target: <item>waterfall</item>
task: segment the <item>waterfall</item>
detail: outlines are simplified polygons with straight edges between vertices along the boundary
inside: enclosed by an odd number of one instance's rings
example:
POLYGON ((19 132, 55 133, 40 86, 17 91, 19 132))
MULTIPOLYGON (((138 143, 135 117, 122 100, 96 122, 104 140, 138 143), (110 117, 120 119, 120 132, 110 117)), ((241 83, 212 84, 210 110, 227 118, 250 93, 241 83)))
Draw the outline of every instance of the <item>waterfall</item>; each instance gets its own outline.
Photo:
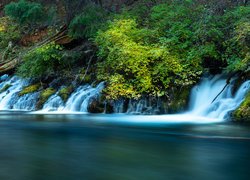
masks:
MULTIPOLYGON (((235 93, 232 92, 234 85, 234 81, 233 81, 222 91, 224 87, 226 84, 226 78, 222 76, 218 75, 211 77, 203 78, 201 82, 192 89, 190 96, 189 107, 186 112, 176 115, 164 115, 164 118, 179 119, 181 118, 186 119, 191 119, 195 117, 218 119, 222 120, 227 118, 233 110, 234 110, 241 104, 250 88, 250 79, 242 84, 235 93), (221 91, 223 92, 213 102, 214 99, 221 91)), ((32 111, 36 110, 36 104, 38 101, 41 92, 37 92, 26 94, 22 96, 19 96, 19 92, 26 86, 30 84, 28 80, 25 80, 15 76, 4 75, 0 77, 0 110, 27 110, 32 111)), ((59 95, 59 92, 62 87, 58 88, 58 92, 52 95, 45 103, 41 111, 39 112, 47 112, 51 111, 58 112, 88 112, 88 106, 94 101, 99 100, 100 94, 104 86, 104 81, 95 87, 88 85, 84 85, 80 86, 71 94, 65 103, 59 95)), ((125 102, 124 100, 114 101, 113 104, 115 113, 140 114, 157 114, 164 108, 159 98, 149 98, 151 99, 132 100, 125 102)))
MULTIPOLYGON (((232 90, 234 86, 234 81, 227 85, 223 92, 222 90, 227 82, 226 78, 220 75, 215 75, 217 76, 203 78, 200 84, 196 85, 192 90, 190 96, 189 107, 187 111, 183 113, 176 115, 169 115, 170 118, 185 119, 190 118, 190 119, 199 117, 199 118, 203 117, 223 120, 224 119, 228 118, 231 112, 237 108, 243 101, 246 94, 250 88, 250 79, 242 84, 235 94, 233 94, 232 90), (215 99, 215 97, 222 91, 222 93, 215 99), (216 100, 213 102, 214 99, 216 100)), ((133 100, 129 100, 128 107, 126 113, 129 114, 157 114, 161 105, 160 104, 159 100, 153 102, 152 104, 151 100, 142 99, 137 101, 133 100)), ((120 100, 112 104, 117 105, 114 109, 114 113, 121 113, 124 108, 124 102, 120 100)))
MULTIPOLYGON (((15 76, 11 77, 7 75, 0 76, 0 110, 21 110, 32 111, 36 110, 36 104, 39 99, 40 92, 36 92, 23 95, 19 97, 19 93, 22 89, 30 84, 28 80, 25 80, 15 76)), ((56 111, 63 112, 88 112, 88 106, 93 100, 98 99, 101 91, 104 87, 104 82, 102 82, 95 88, 89 85, 81 86, 77 88, 75 92, 73 92, 65 104, 59 95, 58 95, 60 90, 55 94, 50 97, 45 103, 42 108, 42 112, 56 111)))
POLYGON ((213 103, 214 98, 218 95, 226 84, 226 79, 221 77, 222 76, 217 75, 217 76, 205 78, 203 80, 201 83, 193 88, 191 93, 190 106, 189 111, 186 113, 188 114, 213 118, 224 119, 228 117, 230 112, 236 109, 242 102, 243 101, 246 94, 249 91, 250 87, 250 80, 244 82, 234 95, 233 95, 232 91, 233 87, 233 83, 230 83, 222 92, 216 99, 213 103))
POLYGON ((95 88, 91 87, 93 86, 87 85, 78 87, 75 92, 72 93, 72 94, 67 101, 66 104, 63 101, 58 95, 58 92, 54 95, 50 97, 44 105, 43 107, 43 111, 51 111, 70 112, 87 112, 88 110, 88 106, 91 102, 93 100, 98 98, 102 89, 104 88, 104 82, 102 82, 95 88))
MULTIPOLYGON (((1 79, 0 88, 3 92, 0 93, 0 110, 7 110, 14 109, 16 104, 17 102, 18 104, 19 98, 18 93, 21 91, 24 86, 28 84, 28 81, 26 80, 21 79, 15 76, 13 77, 9 77, 6 75, 5 75, 0 78, 1 79), (8 87, 5 91, 2 89, 5 89, 8 85, 8 87)), ((30 107, 26 106, 24 110, 25 110, 30 107)))
POLYGON ((64 103, 62 99, 58 94, 60 92, 57 92, 57 93, 53 95, 47 100, 42 109, 42 110, 46 112, 53 111, 62 111, 64 108, 64 103))

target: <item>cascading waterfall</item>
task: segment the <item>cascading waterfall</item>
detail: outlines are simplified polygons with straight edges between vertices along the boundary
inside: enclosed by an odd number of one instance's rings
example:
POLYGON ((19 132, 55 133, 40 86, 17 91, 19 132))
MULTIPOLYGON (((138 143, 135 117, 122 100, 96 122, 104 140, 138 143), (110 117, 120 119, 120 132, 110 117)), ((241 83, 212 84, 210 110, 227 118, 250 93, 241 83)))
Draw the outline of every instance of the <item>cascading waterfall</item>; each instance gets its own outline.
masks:
POLYGON ((95 88, 91 87, 93 86, 87 85, 78 87, 76 91, 70 96, 65 105, 64 104, 63 100, 58 95, 58 93, 57 93, 49 98, 47 102, 45 103, 43 107, 43 111, 52 111, 71 112, 87 112, 88 110, 88 106, 91 102, 93 100, 98 98, 101 90, 104 88, 104 82, 102 82, 95 88))
MULTIPOLYGON (((19 93, 24 87, 29 85, 29 81, 16 77, 17 76, 9 77, 8 75, 4 75, 0 77, 0 91, 0 110, 21 110, 32 111, 36 110, 36 104, 39 98, 40 92, 36 92, 23 95, 19 97, 19 93)), ((45 103, 43 107, 42 112, 56 111, 65 112, 87 112, 88 106, 93 100, 98 98, 101 90, 104 88, 104 81, 95 88, 89 85, 82 86, 78 87, 76 91, 72 93, 67 102, 65 104, 58 94, 58 92, 50 97, 45 103)))
MULTIPOLYGON (((225 87, 227 79, 220 75, 216 75, 216 76, 204 78, 203 79, 200 84, 194 87, 191 92, 189 104, 189 109, 184 113, 176 115, 167 115, 171 118, 184 119, 191 118, 199 118, 204 117, 214 119, 218 119, 222 120, 228 117, 231 111, 235 110, 242 102, 246 94, 250 88, 250 80, 243 83, 236 93, 233 95, 232 91, 233 87, 233 82, 227 85, 223 91, 221 90, 225 87), (215 99, 215 98, 221 91, 223 92, 215 99), (214 99, 216 100, 213 102, 214 99)), ((158 100, 154 107, 150 101, 143 99, 138 101, 134 101, 130 100, 128 104, 127 113, 137 114, 141 113, 150 114, 155 114, 159 109, 159 104, 158 100)), ((123 101, 116 102, 117 106, 114 110, 117 113, 121 113, 123 109, 124 103, 123 101)))
MULTIPOLYGON (((22 88, 28 84, 28 81, 26 80, 21 79, 15 76, 13 77, 9 77, 6 75, 5 75, 1 77, 1 80, 3 80, 0 84, 0 89, 5 89, 8 85, 8 88, 0 94, 0 110, 6 110, 15 109, 19 109, 20 106, 21 108, 20 100, 20 96, 19 98, 18 94, 22 89, 22 88)), ((26 108, 21 110, 33 109, 31 107, 30 109, 30 104, 27 104, 23 103, 23 104, 25 107, 26 108)), ((30 100, 31 95, 27 95, 24 100, 26 100, 28 99, 27 103, 30 103, 29 98, 30 100), (28 96, 30 97, 27 97, 28 96)))
MULTIPOLYGON (((213 77, 203 78, 200 84, 193 88, 190 97, 190 106, 188 111, 184 113, 176 115, 164 115, 160 118, 169 118, 174 120, 181 119, 193 119, 199 117, 199 119, 205 118, 218 119, 224 119, 235 109, 240 105, 250 88, 250 80, 244 82, 234 95, 232 94, 233 83, 229 84, 216 99, 213 103, 214 98, 221 92, 226 83, 226 79, 218 75, 213 77)), ((29 85, 29 81, 21 79, 15 76, 11 77, 7 75, 0 76, 0 110, 25 110, 34 111, 36 107, 35 106, 39 98, 40 92, 30 93, 19 97, 19 93, 25 86, 29 85)), ((74 91, 65 103, 58 94, 60 90, 49 98, 45 103, 42 110, 39 112, 47 112, 51 111, 60 112, 87 112, 89 104, 94 100, 98 100, 101 90, 105 87, 103 82, 96 86, 95 88, 89 85, 80 86, 74 91)), ((143 112, 147 114, 157 114, 160 107, 160 103, 159 100, 155 99, 148 101, 143 100, 137 101, 130 100, 128 104, 121 100, 114 103, 115 107, 114 108, 115 113, 141 114, 143 112)))
POLYGON ((246 94, 249 91, 250 87, 250 80, 244 82, 234 95, 232 94, 233 85, 231 82, 215 100, 213 103, 214 98, 218 95, 226 84, 227 79, 224 79, 217 75, 218 76, 216 76, 212 78, 204 78, 202 82, 198 85, 193 88, 191 94, 190 104, 190 108, 187 114, 190 114, 198 116, 203 116, 213 118, 223 119, 227 118, 227 117, 231 111, 235 110, 242 102, 243 101, 246 94))

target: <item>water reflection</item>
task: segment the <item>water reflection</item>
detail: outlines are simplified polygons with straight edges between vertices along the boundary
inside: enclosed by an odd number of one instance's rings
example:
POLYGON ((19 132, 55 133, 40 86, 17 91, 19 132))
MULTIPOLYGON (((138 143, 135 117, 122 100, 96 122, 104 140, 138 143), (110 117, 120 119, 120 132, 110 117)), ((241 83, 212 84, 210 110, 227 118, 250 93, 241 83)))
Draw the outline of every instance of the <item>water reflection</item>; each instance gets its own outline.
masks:
POLYGON ((250 140, 249 127, 236 125, 224 124, 196 125, 187 124, 165 125, 162 127, 141 127, 114 125, 91 121, 91 117, 87 116, 61 116, 9 115, 0 117, 0 179, 6 180, 19 179, 51 180, 60 179, 60 180, 77 179, 165 179, 248 179, 250 174, 248 170, 248 164, 250 160, 250 140), (243 137, 238 139, 226 138, 234 136, 243 137), (84 118, 86 121, 77 121, 84 118), (211 136, 215 138, 203 138, 211 136), (40 121, 41 119, 50 121, 40 121))

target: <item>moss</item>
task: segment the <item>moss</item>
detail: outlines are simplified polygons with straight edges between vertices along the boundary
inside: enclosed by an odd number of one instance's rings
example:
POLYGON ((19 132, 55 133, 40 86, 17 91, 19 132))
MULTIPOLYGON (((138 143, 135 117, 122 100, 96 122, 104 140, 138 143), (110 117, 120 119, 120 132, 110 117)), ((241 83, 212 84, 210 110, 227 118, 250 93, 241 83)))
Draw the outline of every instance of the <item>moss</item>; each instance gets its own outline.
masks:
POLYGON ((58 94, 62 99, 65 103, 68 99, 70 95, 73 91, 74 90, 73 86, 67 86, 69 87, 65 87, 60 90, 58 94))
POLYGON ((36 84, 30 85, 26 87, 21 91, 19 92, 19 96, 23 96, 23 95, 35 92, 39 90, 41 85, 38 83, 36 84))
POLYGON ((43 90, 40 95, 39 100, 37 103, 37 109, 41 109, 46 101, 50 98, 49 97, 53 95, 56 91, 56 90, 52 88, 48 88, 44 90, 43 90))
POLYGON ((249 94, 247 94, 245 99, 241 104, 233 113, 233 119, 237 121, 250 121, 250 92, 247 93, 249 94))
POLYGON ((2 93, 9 89, 12 85, 10 84, 6 84, 5 86, 0 89, 0 93, 2 93))

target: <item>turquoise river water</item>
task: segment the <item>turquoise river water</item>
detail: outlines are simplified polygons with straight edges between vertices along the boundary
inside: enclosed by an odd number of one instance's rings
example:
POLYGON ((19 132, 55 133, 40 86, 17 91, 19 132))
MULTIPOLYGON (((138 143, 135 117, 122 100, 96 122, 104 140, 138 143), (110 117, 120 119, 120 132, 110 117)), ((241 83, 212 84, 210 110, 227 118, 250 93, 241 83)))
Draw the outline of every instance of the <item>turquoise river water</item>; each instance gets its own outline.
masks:
MULTIPOLYGON (((183 180, 207 179, 220 180, 249 179, 250 175, 249 167, 250 159, 250 126, 246 124, 234 124, 229 122, 199 123, 190 123, 186 122, 178 123, 130 123, 125 121, 119 122, 120 118, 126 119, 132 117, 124 115, 103 115, 75 114, 68 115, 50 114, 26 114, 17 112, 6 113, 2 112, 0 115, 0 180, 65 180, 100 179, 115 180, 119 179, 132 180, 145 180, 165 179, 183 180), (108 119, 114 119, 109 122, 108 119)), ((137 119, 144 118, 143 116, 133 116, 137 119)), ((157 119, 157 116, 152 116, 152 122, 157 119)))

